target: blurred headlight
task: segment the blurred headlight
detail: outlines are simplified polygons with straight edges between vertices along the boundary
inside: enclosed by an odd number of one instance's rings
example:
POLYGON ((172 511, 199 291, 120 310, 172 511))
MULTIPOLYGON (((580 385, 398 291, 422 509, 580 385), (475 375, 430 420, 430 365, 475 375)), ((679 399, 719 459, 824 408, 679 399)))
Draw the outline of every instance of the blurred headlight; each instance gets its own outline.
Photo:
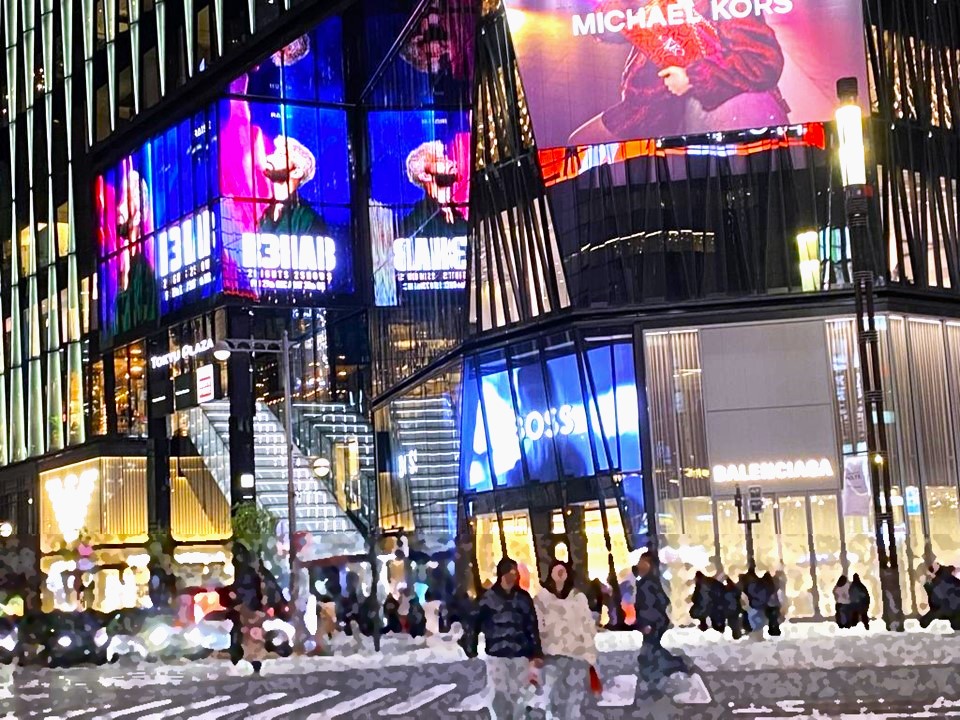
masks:
POLYGON ((96 632, 94 636, 94 641, 98 648, 102 648, 108 643, 109 639, 108 633, 105 628, 99 628, 96 632))
POLYGON ((67 648, 71 646, 72 642, 71 637, 64 635, 58 638, 57 643, 61 648, 67 648))

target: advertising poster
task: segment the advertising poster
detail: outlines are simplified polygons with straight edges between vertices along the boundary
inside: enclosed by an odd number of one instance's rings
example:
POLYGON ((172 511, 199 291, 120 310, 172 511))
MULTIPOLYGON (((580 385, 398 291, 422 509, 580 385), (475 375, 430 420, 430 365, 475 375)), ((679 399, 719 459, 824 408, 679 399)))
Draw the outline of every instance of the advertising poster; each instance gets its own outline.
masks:
POLYGON ((468 106, 471 92, 474 30, 476 14, 474 0, 430 0, 424 4, 417 18, 410 22, 410 3, 405 0, 371 0, 370 7, 375 10, 368 15, 367 32, 368 67, 378 68, 397 37, 407 28, 409 33, 400 49, 396 60, 383 69, 381 77, 370 90, 368 100, 372 106, 411 105, 420 107, 441 104, 448 106, 468 106))
POLYGON ((870 473, 867 455, 862 455, 844 457, 844 471, 842 497, 844 516, 870 516, 872 503, 872 496, 870 490, 870 473))
POLYGON ((538 144, 541 148, 608 143, 645 138, 683 136, 824 121, 832 118, 836 105, 836 80, 854 76, 866 92, 866 63, 861 6, 859 0, 507 0, 508 17, 538 144))
POLYGON ((372 157, 370 214, 376 304, 382 306, 396 305, 404 293, 464 289, 466 279, 466 250, 468 227, 470 121, 467 112, 412 111, 404 112, 372 112, 368 119, 372 157))
POLYGON ((100 306, 103 333, 107 338, 120 335, 156 321, 160 315, 213 292, 215 276, 213 265, 216 243, 215 220, 208 204, 216 192, 216 180, 212 172, 211 154, 216 142, 211 121, 205 112, 172 127, 163 134, 152 139, 95 180, 95 204, 100 262, 100 306))
POLYGON ((477 378, 477 364, 470 363, 465 371, 461 435, 461 460, 466 491, 485 491, 493 487, 522 485, 525 471, 532 482, 550 482, 566 478, 586 477, 613 469, 629 474, 640 471, 639 412, 632 347, 626 343, 590 350, 584 372, 589 381, 585 392, 581 379, 578 356, 572 353, 548 357, 541 366, 538 353, 530 353, 509 372, 500 364, 481 364, 477 378))
POLYGON ((233 82, 229 87, 230 98, 219 102, 219 150, 221 202, 220 219, 223 244, 223 291, 257 299, 280 296, 349 293, 354 289, 350 245, 350 195, 346 114, 342 110, 316 107, 316 99, 337 97, 342 91, 342 80, 333 69, 319 75, 330 79, 333 86, 319 87, 311 80, 319 62, 314 53, 330 51, 317 45, 321 41, 312 33, 299 38, 233 82), (272 93, 281 95, 275 99, 264 97, 272 93))

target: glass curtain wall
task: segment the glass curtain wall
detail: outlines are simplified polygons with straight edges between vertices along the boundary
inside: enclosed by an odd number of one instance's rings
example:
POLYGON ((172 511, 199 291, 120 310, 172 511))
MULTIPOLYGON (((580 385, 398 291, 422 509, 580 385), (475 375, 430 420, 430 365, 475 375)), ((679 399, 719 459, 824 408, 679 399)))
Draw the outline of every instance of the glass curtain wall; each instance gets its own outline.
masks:
POLYGON ((674 614, 685 612, 697 570, 713 575, 723 566, 731 576, 739 568, 746 569, 746 559, 741 527, 737 523, 732 501, 714 501, 711 494, 701 382, 702 375, 698 331, 691 330, 645 334, 647 382, 653 451, 653 468, 657 507, 657 523, 662 542, 661 557, 669 583, 674 614), (726 556, 721 558, 717 554, 718 534, 732 539, 723 544, 726 556))
POLYGON ((380 524, 386 528, 402 528, 408 532, 415 531, 417 539, 429 553, 452 548, 457 531, 460 447, 458 434, 461 370, 458 364, 449 367, 376 411, 375 420, 378 436, 378 479, 380 524))
MULTIPOLYGON (((929 318, 888 316, 880 319, 888 433, 894 487, 895 525, 904 607, 920 613, 928 609, 923 585, 926 566, 935 560, 943 564, 956 564, 960 558, 960 512, 957 499, 957 423, 955 401, 958 385, 955 370, 960 351, 957 327, 929 318)), ((873 519, 868 470, 863 464, 866 444, 854 321, 845 319, 826 323, 834 370, 833 377, 845 455, 844 526, 850 572, 859 572, 874 596, 873 612, 879 612, 879 589, 875 576, 876 555, 873 538, 873 519), (855 486, 861 475, 865 478, 858 499, 855 486)))

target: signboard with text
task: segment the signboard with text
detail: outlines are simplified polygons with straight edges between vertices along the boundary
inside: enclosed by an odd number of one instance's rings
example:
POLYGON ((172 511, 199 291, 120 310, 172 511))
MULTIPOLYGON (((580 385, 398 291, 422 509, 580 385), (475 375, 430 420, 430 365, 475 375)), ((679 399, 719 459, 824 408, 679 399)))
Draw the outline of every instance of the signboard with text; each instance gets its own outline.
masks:
POLYGON ((605 143, 646 138, 683 136, 824 121, 832 118, 836 104, 835 83, 840 77, 857 76, 861 88, 867 88, 863 21, 860 0, 507 0, 508 17, 537 141, 541 148, 605 143))

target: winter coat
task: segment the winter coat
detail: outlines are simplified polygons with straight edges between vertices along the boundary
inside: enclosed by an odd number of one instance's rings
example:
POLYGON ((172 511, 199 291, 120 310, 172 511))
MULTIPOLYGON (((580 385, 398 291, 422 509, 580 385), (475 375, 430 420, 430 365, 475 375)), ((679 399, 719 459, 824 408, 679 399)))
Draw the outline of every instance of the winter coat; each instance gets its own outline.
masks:
POLYGON ((742 590, 729 579, 723 586, 724 591, 723 600, 723 608, 725 617, 728 619, 738 617, 743 609, 742 598, 742 590))
POLYGON ((699 620, 709 617, 710 609, 712 604, 710 582, 706 577, 700 576, 695 582, 695 586, 691 600, 692 604, 690 612, 691 618, 699 620))
POLYGON ((928 594, 930 607, 935 611, 950 615, 960 612, 960 581, 952 573, 953 567, 941 566, 938 570, 929 584, 928 594))
POLYGON ((542 650, 545 655, 562 656, 585 660, 593 666, 597 660, 597 653, 595 643, 597 627, 585 595, 573 589, 564 599, 547 590, 542 590, 534 601, 538 622, 542 650))
POLYGON ((538 622, 532 598, 527 592, 518 587, 508 592, 498 583, 485 592, 479 603, 474 623, 473 641, 471 649, 475 655, 476 641, 480 632, 484 635, 486 643, 486 654, 493 657, 514 658, 524 657, 531 659, 542 657, 542 653, 538 622))
POLYGON ((669 625, 668 613, 669 599, 658 576, 651 573, 637 579, 635 602, 636 614, 636 623, 639 628, 650 627, 655 632, 665 631, 669 625))
POLYGON ((850 584, 850 589, 849 593, 851 609, 858 612, 865 612, 869 609, 870 600, 869 593, 865 585, 859 579, 855 579, 850 584))

